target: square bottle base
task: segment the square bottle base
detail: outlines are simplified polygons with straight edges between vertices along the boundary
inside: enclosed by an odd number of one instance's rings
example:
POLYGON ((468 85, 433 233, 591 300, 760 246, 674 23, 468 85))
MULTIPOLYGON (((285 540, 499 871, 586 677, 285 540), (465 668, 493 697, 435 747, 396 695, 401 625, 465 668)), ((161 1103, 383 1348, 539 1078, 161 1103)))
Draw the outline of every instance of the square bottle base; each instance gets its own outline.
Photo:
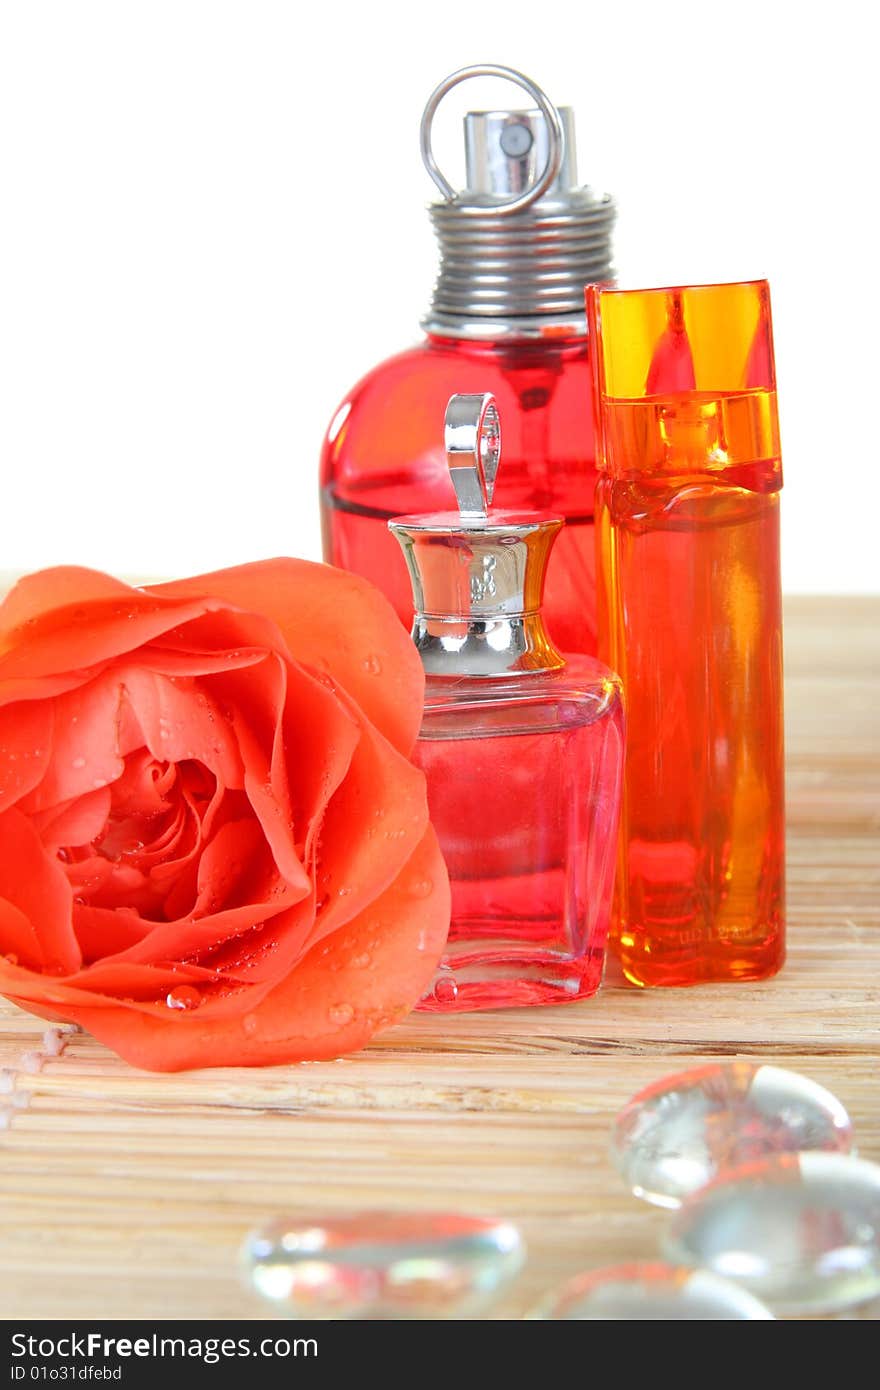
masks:
POLYGON ((566 1003, 594 995, 600 986, 603 970, 603 954, 587 961, 565 962, 551 957, 541 963, 530 951, 526 959, 519 959, 509 953, 470 952, 460 956, 446 957, 438 968, 432 988, 417 1005, 418 1010, 429 1012, 471 1011, 566 1003))

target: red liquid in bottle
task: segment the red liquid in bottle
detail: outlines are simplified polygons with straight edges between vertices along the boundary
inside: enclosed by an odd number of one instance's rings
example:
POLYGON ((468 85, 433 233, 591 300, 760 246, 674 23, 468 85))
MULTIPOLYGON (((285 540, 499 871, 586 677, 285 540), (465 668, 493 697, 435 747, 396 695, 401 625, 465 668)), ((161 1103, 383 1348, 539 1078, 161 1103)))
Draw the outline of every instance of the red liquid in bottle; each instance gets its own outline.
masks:
POLYGON ((559 671, 494 680, 428 681, 422 732, 414 757, 427 776, 430 813, 448 866, 452 893, 452 921, 448 945, 431 991, 418 1007, 428 1010, 479 1009, 561 1002, 591 996, 600 986, 610 914, 624 738, 619 682, 594 660, 576 659, 559 671))
POLYGON ((551 638, 562 650, 593 655, 596 649, 594 518, 595 456, 588 349, 584 336, 571 336, 540 343, 487 343, 431 336, 422 344, 382 363, 356 386, 336 414, 323 446, 321 468, 324 559, 367 577, 385 592, 408 628, 412 614, 412 593, 400 549, 385 525, 392 516, 441 510, 448 505, 449 478, 442 438, 442 422, 448 398, 456 392, 492 392, 503 420, 504 467, 499 474, 493 503, 502 510, 534 510, 564 517, 566 524, 556 546, 545 589, 544 616, 551 638))

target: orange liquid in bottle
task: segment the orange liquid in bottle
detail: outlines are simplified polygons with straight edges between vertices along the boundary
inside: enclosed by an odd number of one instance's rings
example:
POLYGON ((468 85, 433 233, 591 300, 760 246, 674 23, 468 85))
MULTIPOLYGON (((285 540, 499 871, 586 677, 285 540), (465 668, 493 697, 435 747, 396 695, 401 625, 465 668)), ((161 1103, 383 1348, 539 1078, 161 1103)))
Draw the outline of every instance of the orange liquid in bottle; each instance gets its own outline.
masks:
POLYGON ((626 697, 628 736, 622 857, 618 886, 616 941, 625 975, 638 984, 684 985, 706 980, 761 978, 779 969, 784 957, 784 821, 781 606, 779 566, 779 459, 770 456, 751 464, 736 463, 770 441, 775 413, 770 392, 748 391, 726 401, 650 399, 605 402, 605 436, 623 443, 640 465, 625 478, 602 477, 596 496, 600 570, 599 637, 601 658, 622 676, 626 697), (687 469, 688 431, 705 441, 708 416, 726 447, 718 450, 717 469, 687 469), (633 443, 657 438, 657 425, 685 471, 646 465, 644 448, 632 452, 633 443))

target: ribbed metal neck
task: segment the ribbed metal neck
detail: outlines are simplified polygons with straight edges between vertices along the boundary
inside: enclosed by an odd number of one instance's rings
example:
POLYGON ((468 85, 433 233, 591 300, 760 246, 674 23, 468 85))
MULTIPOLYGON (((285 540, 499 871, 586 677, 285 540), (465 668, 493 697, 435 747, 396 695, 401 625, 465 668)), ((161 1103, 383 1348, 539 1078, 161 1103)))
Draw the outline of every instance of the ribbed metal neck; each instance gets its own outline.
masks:
POLYGON ((577 184, 573 119, 569 108, 559 108, 565 133, 565 157, 560 173, 544 197, 513 216, 497 210, 533 173, 526 161, 499 158, 493 147, 511 133, 528 132, 533 142, 528 155, 540 168, 545 123, 540 111, 472 113, 466 118, 469 186, 457 199, 429 204, 429 213, 439 246, 440 264, 429 313, 421 321, 426 331, 444 336, 488 340, 523 340, 585 334, 584 285, 612 279, 612 232, 616 214, 614 199, 577 184))

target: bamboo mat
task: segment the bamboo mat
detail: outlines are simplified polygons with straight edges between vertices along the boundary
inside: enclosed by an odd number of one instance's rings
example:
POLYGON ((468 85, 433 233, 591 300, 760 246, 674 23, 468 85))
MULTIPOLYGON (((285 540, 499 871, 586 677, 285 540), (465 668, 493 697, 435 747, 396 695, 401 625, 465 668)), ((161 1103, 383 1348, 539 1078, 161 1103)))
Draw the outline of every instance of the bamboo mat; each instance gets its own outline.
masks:
POLYGON ((792 599, 787 606, 787 683, 790 960, 780 977, 762 984, 651 992, 607 985, 596 999, 565 1007, 456 1017, 414 1016, 353 1059, 261 1071, 228 1070, 159 1077, 132 1070, 82 1033, 45 1034, 45 1026, 0 1000, 0 1115, 0 1314, 6 1318, 211 1318, 264 1316, 267 1310, 239 1286, 235 1253, 247 1229, 264 1215, 377 1206, 396 1209, 449 1208, 504 1215, 520 1223, 530 1247, 530 1264, 502 1314, 516 1316, 559 1279, 606 1262, 653 1257, 666 1217, 629 1197, 607 1161, 607 1136, 615 1110, 637 1089, 671 1071, 720 1056, 765 1057, 804 1071, 836 1092, 852 1112, 861 1154, 880 1161, 880 908, 880 599, 792 599))

